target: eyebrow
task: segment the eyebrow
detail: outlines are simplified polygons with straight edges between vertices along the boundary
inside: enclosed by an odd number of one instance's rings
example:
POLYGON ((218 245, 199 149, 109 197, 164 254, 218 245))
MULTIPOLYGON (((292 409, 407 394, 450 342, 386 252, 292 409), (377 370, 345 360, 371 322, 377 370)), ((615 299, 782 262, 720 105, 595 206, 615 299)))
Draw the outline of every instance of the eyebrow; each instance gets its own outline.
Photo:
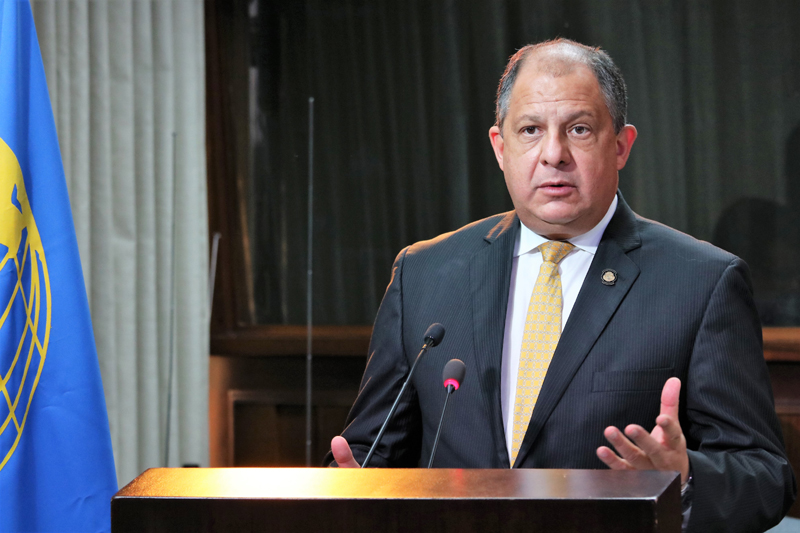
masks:
MULTIPOLYGON (((589 117, 594 118, 595 116, 593 112, 589 110, 579 110, 570 114, 565 117, 564 122, 571 122, 577 119, 585 116, 589 117)), ((518 122, 542 122, 543 120, 541 116, 537 114, 525 114, 520 117, 518 122)))

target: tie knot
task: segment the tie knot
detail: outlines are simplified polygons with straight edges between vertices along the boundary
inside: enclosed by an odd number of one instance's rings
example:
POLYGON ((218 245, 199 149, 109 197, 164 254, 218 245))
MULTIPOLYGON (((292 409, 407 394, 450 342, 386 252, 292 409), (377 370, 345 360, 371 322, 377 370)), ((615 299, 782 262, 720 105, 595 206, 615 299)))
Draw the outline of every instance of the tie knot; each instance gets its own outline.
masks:
POLYGON ((541 251, 544 261, 557 264, 575 247, 571 243, 559 241, 548 241, 539 247, 541 251))

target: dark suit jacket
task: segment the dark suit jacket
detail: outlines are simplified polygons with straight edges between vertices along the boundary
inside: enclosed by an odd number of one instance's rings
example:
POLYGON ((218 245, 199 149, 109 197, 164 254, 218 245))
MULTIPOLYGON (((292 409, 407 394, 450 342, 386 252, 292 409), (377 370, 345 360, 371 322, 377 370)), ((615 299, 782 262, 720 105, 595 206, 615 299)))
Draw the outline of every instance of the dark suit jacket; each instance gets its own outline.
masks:
MULTIPOLYGON (((660 224, 636 216, 621 198, 617 210, 603 237, 553 357, 519 455, 518 466, 536 468, 606 468, 594 452, 605 443, 603 428, 637 423, 651 430, 659 413, 661 388, 671 375, 681 378, 680 418, 690 451, 694 488, 690 527, 694 531, 760 531, 779 520, 795 498, 795 479, 786 458, 762 349, 760 324, 754 308, 747 266, 737 257, 660 224), (616 284, 603 285, 600 274, 607 268, 617 272, 616 284)), ((440 378, 444 364, 453 357, 464 360, 467 370, 463 385, 451 401, 436 458, 436 467, 510 468, 501 413, 500 382, 502 348, 514 244, 519 231, 518 217, 512 212, 475 222, 457 231, 405 248, 398 256, 375 323, 368 364, 343 436, 350 442, 357 460, 362 461, 421 347, 423 334, 431 323, 440 322, 446 329, 445 339, 421 360, 411 384, 370 466, 427 466, 445 394, 440 378)))

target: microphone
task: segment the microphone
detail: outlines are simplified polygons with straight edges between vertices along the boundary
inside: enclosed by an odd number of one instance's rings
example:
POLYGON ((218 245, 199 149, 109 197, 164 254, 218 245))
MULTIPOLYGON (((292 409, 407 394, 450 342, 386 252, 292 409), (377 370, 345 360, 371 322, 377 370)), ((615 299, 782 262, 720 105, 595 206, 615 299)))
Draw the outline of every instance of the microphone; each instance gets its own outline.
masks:
POLYGON ((406 388, 412 377, 417 366, 423 355, 427 352, 428 348, 436 346, 442 341, 445 333, 445 329, 440 323, 433 323, 427 329, 424 336, 424 343, 421 350, 415 360, 403 385, 382 426, 361 467, 366 468, 370 461, 387 427, 390 420, 393 415, 406 388))
POLYGON ((446 409, 450 395, 459 388, 464 378, 466 370, 465 364, 460 359, 452 359, 444 366, 442 378, 444 386, 447 390, 444 404, 431 455, 428 466, 428 469, 432 467, 442 428, 446 409))
POLYGON ((464 378, 466 370, 465 364, 460 359, 451 359, 445 366, 443 370, 443 379, 444 385, 448 390, 448 395, 459 388, 464 378))
POLYGON ((437 323, 432 323, 426 331, 424 338, 425 344, 430 347, 437 346, 441 342, 443 338, 445 333, 445 329, 441 324, 437 323))

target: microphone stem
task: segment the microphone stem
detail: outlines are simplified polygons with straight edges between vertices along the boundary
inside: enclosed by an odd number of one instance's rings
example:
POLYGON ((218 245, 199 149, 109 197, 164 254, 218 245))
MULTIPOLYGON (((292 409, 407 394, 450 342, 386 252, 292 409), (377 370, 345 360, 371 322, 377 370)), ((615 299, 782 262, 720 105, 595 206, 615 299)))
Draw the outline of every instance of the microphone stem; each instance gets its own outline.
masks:
POLYGON ((454 390, 455 390, 453 385, 447 385, 447 392, 440 420, 432 450, 430 460, 427 468, 432 468, 434 460, 440 437, 441 431, 443 424, 445 413, 449 398, 454 390))
POLYGON ((419 361, 430 345, 431 340, 426 339, 426 341, 414 362, 405 381, 384 422, 380 429, 378 434, 364 461, 360 467, 365 469, 368 465, 386 429, 390 420, 397 408, 400 400, 407 386, 411 379, 419 361))

